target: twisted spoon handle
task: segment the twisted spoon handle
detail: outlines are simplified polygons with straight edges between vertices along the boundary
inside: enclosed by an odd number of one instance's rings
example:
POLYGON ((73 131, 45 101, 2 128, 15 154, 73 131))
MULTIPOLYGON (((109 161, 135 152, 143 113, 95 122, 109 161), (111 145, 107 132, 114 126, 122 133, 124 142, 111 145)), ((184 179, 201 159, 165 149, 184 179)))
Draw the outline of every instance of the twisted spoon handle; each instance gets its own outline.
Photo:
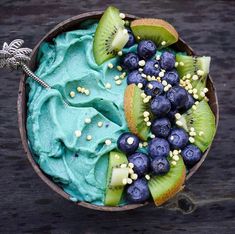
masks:
POLYGON ((4 67, 8 68, 12 70, 16 70, 21 68, 24 72, 26 74, 38 83, 43 87, 47 89, 51 88, 46 82, 42 80, 31 71, 27 65, 30 60, 30 55, 32 51, 30 48, 22 48, 22 46, 24 42, 22 39, 14 39, 9 45, 5 42, 3 46, 2 50, 0 50, 0 68, 4 68, 4 67))
POLYGON ((26 74, 42 86, 47 89, 50 89, 51 88, 46 82, 42 80, 37 76, 29 69, 27 65, 23 64, 20 65, 22 69, 25 73, 26 74))

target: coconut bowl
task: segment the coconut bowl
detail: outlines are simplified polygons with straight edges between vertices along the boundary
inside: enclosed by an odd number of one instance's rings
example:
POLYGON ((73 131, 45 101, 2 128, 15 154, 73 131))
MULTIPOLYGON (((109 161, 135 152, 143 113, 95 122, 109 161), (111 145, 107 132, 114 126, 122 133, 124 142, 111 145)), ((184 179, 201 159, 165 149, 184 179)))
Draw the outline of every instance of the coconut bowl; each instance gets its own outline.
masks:
MULTIPOLYGON (((19 127, 22 143, 28 159, 39 177, 52 189, 61 196, 69 200, 69 195, 60 188, 57 184, 53 182, 51 178, 43 172, 35 161, 29 148, 26 127, 27 109, 26 80, 26 76, 21 76, 20 81, 18 95, 17 107, 18 115, 18 121, 19 127)), ((104 11, 94 11, 75 16, 71 18, 60 23, 56 26, 41 39, 34 48, 31 57, 31 61, 29 66, 33 72, 37 69, 37 63, 36 56, 37 58, 38 49, 43 41, 50 42, 53 38, 62 33, 72 30, 78 29, 81 22, 88 19, 99 19, 102 15, 104 11)), ((143 204, 134 204, 117 207, 99 206, 92 204, 84 202, 75 202, 76 205, 96 210, 107 211, 124 211, 129 210, 148 205, 151 202, 147 202, 143 204)), ((211 75, 207 81, 207 82, 208 91, 207 95, 209 99, 209 104, 215 116, 216 120, 216 130, 218 125, 219 111, 217 96, 211 75)), ((180 37, 178 42, 172 46, 175 50, 185 52, 189 55, 196 55, 192 48, 188 45, 180 37)), ((210 149, 210 147, 204 152, 203 156, 199 162, 191 169, 187 175, 186 180, 187 180, 197 171, 204 161, 210 149)), ((126 19, 133 20, 139 17, 132 15, 126 15, 126 19)))

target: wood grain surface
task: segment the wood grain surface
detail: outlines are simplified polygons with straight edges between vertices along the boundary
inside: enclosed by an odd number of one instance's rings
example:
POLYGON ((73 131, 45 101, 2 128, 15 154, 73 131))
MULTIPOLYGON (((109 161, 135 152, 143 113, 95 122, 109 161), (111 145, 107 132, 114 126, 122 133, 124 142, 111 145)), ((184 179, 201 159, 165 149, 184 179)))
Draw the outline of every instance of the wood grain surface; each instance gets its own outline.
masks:
POLYGON ((188 181, 187 186, 195 198, 197 208, 192 214, 184 215, 175 210, 157 209, 152 205, 123 213, 110 213, 100 212, 79 207, 59 196, 43 183, 32 169, 22 149, 17 123, 16 104, 20 72, 10 73, 6 71, 0 71, 0 164, 0 233, 50 233, 54 234, 93 233, 210 233, 235 233, 235 153, 234 149, 235 141, 235 101, 235 81, 233 77, 235 72, 235 29, 235 1, 222 1, 204 0, 190 1, 185 0, 131 1, 123 1, 89 0, 85 1, 57 0, 48 1, 44 0, 18 1, 0 0, 0 43, 17 38, 25 39, 27 47, 33 47, 42 36, 58 23, 74 15, 93 10, 102 10, 107 6, 112 4, 118 7, 124 12, 140 16, 163 18, 174 24, 183 39, 190 44, 197 53, 212 56, 211 74, 213 78, 217 89, 220 107, 220 123, 216 138, 207 159, 195 175, 188 181))

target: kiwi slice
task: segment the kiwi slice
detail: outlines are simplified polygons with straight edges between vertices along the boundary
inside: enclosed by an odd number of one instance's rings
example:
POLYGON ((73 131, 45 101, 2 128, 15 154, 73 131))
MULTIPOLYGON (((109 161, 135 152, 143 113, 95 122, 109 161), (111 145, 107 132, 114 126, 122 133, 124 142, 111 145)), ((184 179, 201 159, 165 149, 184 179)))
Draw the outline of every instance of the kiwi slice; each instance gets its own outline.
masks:
POLYGON ((158 48, 159 49, 166 47, 176 42, 177 42, 179 37, 177 32, 173 26, 167 22, 163 20, 159 19, 145 18, 141 19, 138 19, 131 22, 131 28, 136 38, 141 40, 146 39, 148 39, 154 41, 158 48))
MULTIPOLYGON (((170 171, 167 174, 159 176, 155 176, 153 177, 149 180, 148 185, 150 192, 156 205, 159 206, 161 205, 171 198, 178 192, 183 188, 183 186, 185 179, 186 173, 186 169, 183 160, 181 156, 179 156, 179 160, 176 163, 176 165, 171 165, 170 171)), ((171 161, 171 159, 169 156, 168 160, 171 161)))
POLYGON ((197 89, 197 93, 199 97, 198 99, 201 100, 204 96, 205 95, 201 96, 201 94, 206 86, 207 77, 209 72, 211 57, 205 56, 200 57, 194 56, 190 56, 179 54, 176 55, 176 62, 180 63, 177 67, 177 70, 180 76, 180 78, 184 78, 185 77, 189 74, 190 76, 190 80, 193 87, 193 88, 197 89), (198 76, 198 80, 193 80, 194 75, 198 76))
POLYGON ((128 169, 121 170, 119 169, 123 169, 119 166, 122 164, 127 164, 128 162, 127 158, 126 157, 123 153, 116 151, 111 151, 109 157, 109 163, 107 175, 107 183, 105 199, 104 204, 107 206, 117 206, 119 203, 121 199, 124 187, 124 184, 120 185, 122 181, 122 179, 126 176, 127 170, 128 169))
POLYGON ((143 113, 146 111, 150 112, 148 104, 143 103, 143 99, 141 96, 141 89, 136 86, 135 84, 131 84, 126 87, 124 98, 124 109, 127 123, 130 131, 138 136, 141 140, 146 141, 149 135, 150 131, 150 127, 148 127, 144 121, 144 118, 143 113))
POLYGON ((198 73, 195 73, 199 70, 203 71, 204 72, 204 76, 203 74, 202 77, 206 78, 209 72, 211 57, 205 56, 197 57, 199 56, 190 56, 181 54, 177 53, 179 54, 176 54, 176 62, 181 63, 183 62, 183 65, 178 64, 177 70, 181 78, 189 73, 191 76, 198 73))
POLYGON ((118 168, 113 168, 112 170, 110 184, 109 182, 109 187, 112 187, 123 186, 123 179, 124 179, 128 178, 129 172, 129 168, 125 167, 127 168, 116 167, 118 168))
POLYGON ((185 130, 189 132, 192 127, 195 129, 196 135, 194 138, 195 140, 194 144, 203 152, 207 149, 212 142, 215 134, 216 128, 215 117, 207 102, 203 100, 204 101, 200 101, 195 111, 192 107, 190 110, 189 110, 184 114, 183 114, 179 120, 182 122, 183 126, 182 126, 185 130))
POLYGON ((93 51, 95 60, 98 65, 102 64, 104 62, 109 59, 113 58, 117 53, 119 51, 124 47, 127 42, 129 38, 128 32, 125 28, 124 26, 124 22, 120 17, 119 15, 120 13, 118 9, 114 7, 110 6, 105 11, 98 24, 95 34, 93 46, 93 51))

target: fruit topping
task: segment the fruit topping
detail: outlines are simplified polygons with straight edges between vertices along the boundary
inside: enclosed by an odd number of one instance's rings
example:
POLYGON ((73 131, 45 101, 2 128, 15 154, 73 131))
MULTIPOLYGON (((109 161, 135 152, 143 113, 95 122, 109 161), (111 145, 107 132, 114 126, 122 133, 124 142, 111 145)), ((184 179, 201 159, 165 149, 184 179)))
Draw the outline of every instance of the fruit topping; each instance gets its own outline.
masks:
POLYGON ((131 30, 129 29, 127 29, 128 31, 129 38, 127 44, 126 42, 125 48, 128 48, 134 45, 135 43, 135 39, 133 34, 131 30))
POLYGON ((172 161, 175 165, 172 164, 168 173, 164 175, 154 176, 149 180, 148 185, 151 194, 156 205, 159 206, 166 202, 167 201, 171 198, 178 192, 182 189, 182 185, 184 184, 186 174, 186 170, 182 157, 179 157, 177 163, 176 161, 172 161))
POLYGON ((169 84, 173 85, 172 86, 180 84, 179 83, 179 76, 176 70, 174 69, 172 69, 172 70, 165 73, 163 79, 164 80, 169 84))
POLYGON ((123 67, 129 71, 132 71, 138 69, 139 58, 137 54, 133 53, 129 52, 131 53, 127 53, 123 59, 122 64, 123 62, 123 67))
POLYGON ((148 145, 148 151, 149 155, 153 158, 158 157, 167 157, 169 154, 170 150, 170 146, 167 140, 166 140, 162 138, 155 138, 151 140, 148 145))
POLYGON ((151 81, 149 82, 148 82, 145 88, 145 90, 144 90, 146 95, 154 97, 157 96, 161 95, 163 92, 164 86, 162 85, 163 84, 157 81, 151 81))
POLYGON ((185 104, 186 103, 188 98, 188 94, 186 90, 183 88, 179 86, 174 86, 176 87, 173 87, 168 91, 166 95, 168 100, 169 100, 173 108, 182 108, 185 104))
POLYGON ((188 98, 184 105, 181 109, 182 112, 186 112, 188 110, 194 105, 195 101, 191 94, 188 93, 188 98))
POLYGON ((177 66, 177 70, 182 80, 181 82, 183 86, 187 87, 188 91, 192 93, 194 98, 197 99, 201 100, 205 97, 205 93, 209 90, 206 89, 206 84, 207 76, 209 72, 210 62, 211 58, 206 56, 200 57, 196 57, 183 55, 181 54, 177 54, 176 57, 176 61, 180 64, 177 66))
POLYGON ((95 34, 93 46, 93 51, 95 60, 98 65, 99 65, 111 58, 113 58, 118 52, 119 50, 120 52, 127 42, 129 38, 128 32, 124 27, 124 21, 120 18, 119 14, 120 14, 119 10, 116 8, 111 6, 106 9, 100 20, 97 28, 95 34))
POLYGON ((175 114, 179 112, 178 111, 177 109, 171 109, 169 113, 168 113, 166 117, 169 119, 172 124, 175 124, 176 118, 175 119, 175 114))
MULTIPOLYGON (((207 102, 203 101, 199 103, 198 99, 204 98, 207 91, 206 84, 206 79, 209 72, 210 57, 195 57, 184 55, 166 50, 156 55, 158 49, 175 43, 178 39, 178 34, 172 26, 163 20, 147 19, 140 19, 132 21, 131 26, 132 31, 128 30, 129 39, 125 47, 132 47, 135 43, 135 36, 138 42, 136 54, 133 50, 123 55, 123 51, 119 51, 117 55, 122 56, 122 63, 118 70, 126 69, 122 78, 123 80, 127 74, 127 85, 124 98, 124 109, 127 123, 131 133, 125 132, 119 137, 117 143, 118 149, 128 156, 128 164, 124 158, 125 164, 120 165, 115 160, 110 157, 108 189, 108 193, 118 192, 109 204, 119 204, 123 186, 127 184, 126 193, 126 198, 129 203, 142 203, 146 201, 151 193, 156 205, 160 205, 176 194, 182 187, 185 180, 186 172, 185 164, 190 170, 201 158, 203 153, 211 143, 215 133, 215 118, 207 102), (147 151, 142 147, 147 147, 147 151), (141 152, 137 152, 139 147, 141 152)), ((109 36, 105 46, 111 39, 111 47, 115 44, 119 46, 123 44, 120 27, 123 33, 123 25, 119 25, 119 27, 115 26, 116 31, 109 36)), ((117 13, 114 9, 110 9, 105 18, 112 17, 117 13)), ((112 50, 111 55, 105 57, 106 60, 117 53, 117 46, 112 50)), ((120 75, 114 82, 122 81, 120 75)), ((111 70, 114 66, 109 62, 108 66, 111 70)), ((101 18, 99 26, 103 22, 101 18)))
POLYGON ((166 157, 157 157, 153 159, 151 163, 151 171, 153 175, 163 175, 167 173, 170 169, 170 165, 166 157))
POLYGON ((129 168, 125 167, 127 168, 116 167, 118 168, 113 168, 112 170, 111 179, 109 185, 111 187, 123 186, 123 179, 124 179, 128 178, 129 172, 129 168))
POLYGON ((154 56, 157 50, 155 43, 150 40, 143 40, 138 43, 137 51, 139 56, 144 59, 149 59, 154 56))
POLYGON ((145 18, 147 19, 138 19, 131 22, 131 27, 132 31, 136 38, 140 37, 142 41, 143 40, 147 39, 151 40, 156 44, 159 49, 166 47, 178 41, 178 34, 174 27, 172 25, 165 21, 160 19, 151 19, 145 18))
POLYGON ((189 137, 187 133, 184 129, 180 128, 174 128, 171 132, 169 136, 168 137, 168 142, 169 142, 172 149, 180 149, 184 148, 187 144, 189 140, 189 137))
POLYGON ((140 177, 146 175, 144 174, 148 173, 150 164, 150 160, 148 156, 148 155, 145 154, 140 152, 136 152, 128 157, 128 159, 129 163, 133 163, 134 167, 133 169, 136 174, 140 177))
POLYGON ((158 61, 156 60, 148 60, 145 64, 144 68, 143 69, 143 73, 146 75, 155 76, 156 78, 159 74, 160 70, 160 66, 158 61))
POLYGON ((157 117, 161 117, 166 115, 170 110, 171 108, 171 104, 169 100, 164 96, 158 96, 156 97, 152 100, 150 105, 152 113, 156 115, 157 117))
POLYGON ((158 118, 160 119, 155 119, 152 124, 151 127, 151 131, 156 137, 165 138, 168 136, 171 130, 171 124, 168 118, 158 118))
POLYGON ((125 91, 124 100, 124 107, 125 115, 129 130, 136 135, 142 140, 146 141, 148 137, 150 131, 149 126, 148 127, 144 121, 145 117, 151 118, 149 111, 148 112, 149 109, 147 104, 143 102, 143 98, 141 96, 142 92, 141 91, 136 85, 132 84, 133 85, 128 85, 125 91))
MULTIPOLYGON (((205 78, 208 75, 210 66, 211 57, 205 56, 200 57, 196 56, 190 56, 181 54, 177 54, 176 57, 176 62, 178 62, 180 64, 176 67, 181 79, 182 78, 189 74, 192 79, 193 77, 193 75, 197 75, 199 79, 199 77, 205 78)), ((193 80, 197 80, 195 76, 193 80)))
POLYGON ((137 70, 135 70, 128 74, 127 79, 127 83, 128 85, 133 84, 137 84, 135 85, 142 84, 144 86, 146 85, 147 81, 145 78, 141 76, 141 73, 137 70))
POLYGON ((123 152, 126 154, 131 154, 135 152, 138 149, 139 145, 139 140, 137 136, 131 133, 126 132, 126 133, 121 134, 117 141, 118 148, 123 152))
POLYGON ((212 141, 214 137, 216 128, 214 115, 209 106, 207 102, 203 100, 196 105, 193 105, 193 107, 185 113, 183 114, 179 120, 182 125, 183 128, 188 132, 190 132, 192 128, 193 129, 194 129, 195 134, 193 143, 203 152, 207 149, 212 142, 212 141))
POLYGON ((182 150, 182 155, 184 162, 187 165, 185 166, 191 167, 195 165, 201 158, 202 157, 202 153, 200 149, 196 146, 192 144, 188 145, 182 150))
POLYGON ((127 199, 130 203, 141 203, 145 201, 149 198, 150 195, 147 181, 143 178, 142 178, 135 181, 129 186, 128 187, 126 191, 126 195, 127 199))
POLYGON ((160 64, 162 69, 169 71, 173 69, 175 65, 175 57, 173 53, 166 51, 162 53, 160 59, 160 64))
POLYGON ((119 152, 115 151, 111 151, 109 156, 109 160, 107 176, 107 182, 105 199, 104 204, 107 206, 115 206, 119 204, 123 191, 123 185, 121 186, 117 186, 114 184, 120 184, 121 179, 125 177, 126 175, 126 170, 120 170, 120 165, 128 162, 126 156, 123 154, 119 152))

